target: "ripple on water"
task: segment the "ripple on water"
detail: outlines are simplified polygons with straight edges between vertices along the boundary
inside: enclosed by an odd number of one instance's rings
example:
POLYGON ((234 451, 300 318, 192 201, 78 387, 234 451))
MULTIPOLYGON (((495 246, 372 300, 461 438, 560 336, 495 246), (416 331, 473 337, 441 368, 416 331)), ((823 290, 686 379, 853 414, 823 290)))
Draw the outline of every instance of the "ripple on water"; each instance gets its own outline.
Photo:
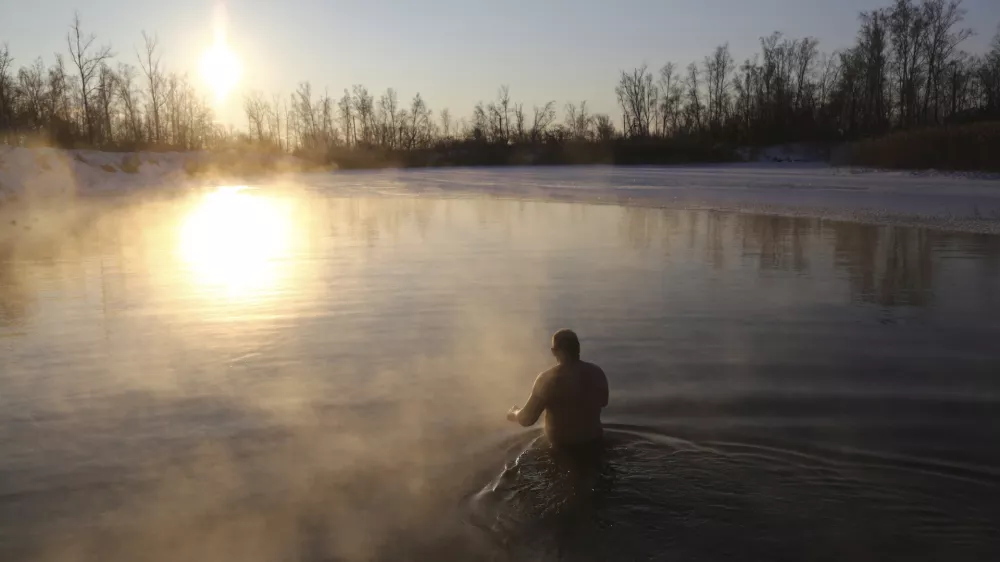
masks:
POLYGON ((1000 542, 996 526, 998 501, 984 501, 984 495, 1000 500, 997 482, 989 478, 973 479, 891 464, 829 458, 746 444, 697 444, 648 432, 619 428, 608 431, 606 445, 599 454, 573 458, 555 453, 542 438, 529 436, 511 448, 511 458, 499 475, 467 500, 468 518, 516 558, 612 559, 863 560, 875 559, 948 560, 998 559, 1000 542))

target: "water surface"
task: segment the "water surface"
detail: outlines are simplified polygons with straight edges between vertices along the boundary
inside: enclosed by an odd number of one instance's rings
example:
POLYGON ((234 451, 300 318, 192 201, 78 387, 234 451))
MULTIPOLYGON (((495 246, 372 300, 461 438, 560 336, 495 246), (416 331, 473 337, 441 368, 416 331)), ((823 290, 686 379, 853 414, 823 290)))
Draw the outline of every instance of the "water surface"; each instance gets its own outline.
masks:
POLYGON ((1000 238, 772 216, 502 200, 360 195, 272 188, 212 191, 158 202, 101 204, 100 217, 66 232, 7 225, 0 261, 0 554, 4 560, 270 560, 473 559, 994 560, 1000 558, 1000 350, 1000 238), (534 431, 523 431, 503 421, 508 407, 525 399, 535 374, 549 365, 547 335, 564 326, 580 332, 585 358, 602 364, 611 383, 607 450, 580 465, 552 455, 534 431))

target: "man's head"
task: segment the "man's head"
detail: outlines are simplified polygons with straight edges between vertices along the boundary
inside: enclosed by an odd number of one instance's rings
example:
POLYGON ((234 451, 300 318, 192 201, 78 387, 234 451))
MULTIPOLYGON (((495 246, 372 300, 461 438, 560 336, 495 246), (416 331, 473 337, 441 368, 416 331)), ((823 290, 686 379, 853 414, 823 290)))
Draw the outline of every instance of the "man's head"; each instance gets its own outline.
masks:
POLYGON ((560 363, 578 360, 580 357, 580 344, 576 333, 568 329, 563 329, 556 332, 552 338, 552 353, 560 363))

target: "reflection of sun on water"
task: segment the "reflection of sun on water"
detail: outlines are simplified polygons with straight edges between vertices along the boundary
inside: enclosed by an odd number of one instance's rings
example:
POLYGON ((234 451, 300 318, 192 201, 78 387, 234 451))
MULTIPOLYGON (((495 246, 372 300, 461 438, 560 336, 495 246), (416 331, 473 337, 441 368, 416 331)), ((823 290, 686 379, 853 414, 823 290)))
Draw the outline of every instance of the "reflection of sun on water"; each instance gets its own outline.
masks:
POLYGON ((290 206, 285 202, 253 194, 244 188, 221 188, 207 195, 183 220, 180 231, 179 253, 199 284, 231 298, 255 298, 274 290, 281 276, 284 258, 290 253, 292 223, 290 206))

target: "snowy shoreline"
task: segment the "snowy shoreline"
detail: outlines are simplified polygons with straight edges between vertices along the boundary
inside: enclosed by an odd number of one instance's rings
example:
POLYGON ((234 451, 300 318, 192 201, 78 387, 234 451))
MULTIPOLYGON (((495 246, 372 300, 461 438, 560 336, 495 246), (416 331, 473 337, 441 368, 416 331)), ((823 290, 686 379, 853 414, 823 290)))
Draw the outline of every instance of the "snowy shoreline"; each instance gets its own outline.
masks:
POLYGON ((305 186, 325 192, 358 194, 454 197, 496 197, 533 200, 606 204, 791 216, 889 225, 912 226, 977 233, 1000 234, 1000 179, 997 175, 929 172, 869 171, 832 167, 822 164, 756 163, 665 167, 626 167, 592 166, 539 168, 479 168, 302 174, 296 180, 305 186))
POLYGON ((176 190, 189 186, 241 178, 296 173, 309 168, 304 161, 290 155, 230 151, 152 152, 109 152, 93 150, 69 150, 49 148, 0 147, 0 203, 21 202, 30 204, 70 200, 78 196, 113 194, 140 193, 160 188, 176 190))
MULTIPOLYGON (((291 185, 331 195, 370 196, 492 197, 779 215, 891 225, 912 226, 978 233, 1000 234, 1000 176, 993 174, 881 171, 831 167, 821 163, 761 163, 649 167, 588 166, 407 169, 325 172, 302 172, 302 163, 289 156, 268 164, 269 176, 256 175, 251 184, 265 186, 291 185)), ((84 201, 95 202, 105 195, 156 196, 181 193, 240 177, 233 173, 192 174, 192 170, 209 169, 220 156, 206 153, 114 153, 9 147, 0 151, 0 210, 6 222, 28 212, 42 214, 49 209, 72 210, 84 201)), ((227 161, 228 170, 238 169, 241 162, 260 160, 256 155, 240 155, 227 161)))

